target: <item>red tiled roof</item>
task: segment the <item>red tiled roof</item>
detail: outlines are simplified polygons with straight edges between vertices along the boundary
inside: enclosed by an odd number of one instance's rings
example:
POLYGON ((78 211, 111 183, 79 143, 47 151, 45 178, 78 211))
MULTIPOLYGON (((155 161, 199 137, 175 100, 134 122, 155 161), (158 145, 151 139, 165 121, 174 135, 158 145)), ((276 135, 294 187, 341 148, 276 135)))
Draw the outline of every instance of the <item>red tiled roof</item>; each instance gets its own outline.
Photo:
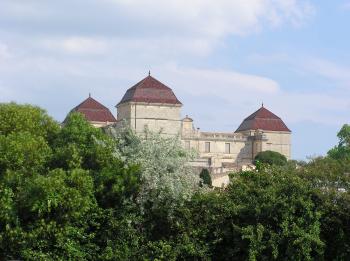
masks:
POLYGON ((87 121, 94 122, 115 122, 117 121, 109 109, 94 99, 90 97, 71 110, 71 112, 78 112, 82 113, 85 117, 87 121))
POLYGON ((280 131, 291 132, 290 130, 280 118, 262 106, 261 108, 246 118, 241 124, 236 131, 237 132, 248 130, 257 130, 259 129, 269 131, 280 131))
POLYGON ((133 102, 159 103, 172 104, 177 104, 181 105, 182 104, 177 98, 173 92, 171 88, 168 87, 156 79, 149 75, 145 78, 129 89, 127 91, 120 102, 118 104, 132 101, 133 102))

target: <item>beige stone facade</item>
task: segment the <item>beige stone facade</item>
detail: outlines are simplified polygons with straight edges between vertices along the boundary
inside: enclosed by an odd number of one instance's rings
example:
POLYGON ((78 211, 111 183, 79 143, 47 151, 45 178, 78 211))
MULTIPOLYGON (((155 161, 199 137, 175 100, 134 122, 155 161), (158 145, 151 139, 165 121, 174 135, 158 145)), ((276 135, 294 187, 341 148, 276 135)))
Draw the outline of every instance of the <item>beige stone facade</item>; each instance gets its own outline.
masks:
POLYGON ((119 122, 122 121, 127 122, 128 125, 138 133, 142 133, 146 128, 152 131, 159 132, 163 134, 168 136, 177 135, 180 133, 181 123, 181 105, 175 104, 146 103, 142 102, 128 102, 117 105, 117 118, 119 122))
POLYGON ((181 110, 181 105, 155 104, 128 102, 117 106, 118 111, 117 116, 118 122, 125 122, 138 133, 142 133, 146 127, 152 132, 160 132, 166 136, 173 135, 179 136, 185 149, 193 149, 197 151, 199 156, 191 165, 199 169, 206 168, 210 170, 214 185, 219 187, 228 184, 228 172, 237 171, 247 166, 251 165, 254 158, 259 152, 269 150, 275 151, 285 155, 289 160, 291 155, 291 133, 284 131, 251 130, 235 132, 205 132, 195 128, 193 120, 190 117, 180 118, 181 110))
MULTIPOLYGON (((228 177, 223 174, 241 169, 251 165, 254 158, 259 152, 269 150, 278 152, 284 155, 289 159, 291 155, 291 132, 277 131, 252 130, 248 131, 227 133, 217 132, 203 132, 195 128, 192 119, 187 117, 182 121, 181 138, 184 148, 192 148, 199 152, 199 156, 201 160, 201 166, 210 169, 213 179, 214 184, 217 186, 226 185, 228 181, 228 177)), ((194 165, 200 166, 198 163, 194 165)))
POLYGON ((150 75, 129 89, 117 105, 117 116, 116 120, 107 108, 90 97, 72 110, 81 112, 94 126, 99 127, 107 125, 111 122, 116 121, 113 125, 118 128, 125 124, 141 135, 145 129, 155 132, 159 132, 165 136, 176 136, 180 138, 184 148, 197 150, 199 157, 190 164, 199 170, 206 168, 211 172, 213 185, 221 187, 227 184, 229 180, 227 173, 245 168, 251 168, 254 158, 259 152, 269 150, 278 152, 290 159, 291 155, 291 132, 281 119, 263 106, 251 115, 244 119, 236 131, 228 132, 204 132, 194 126, 194 121, 187 116, 182 120, 181 115, 182 104, 177 98, 171 89, 150 75))

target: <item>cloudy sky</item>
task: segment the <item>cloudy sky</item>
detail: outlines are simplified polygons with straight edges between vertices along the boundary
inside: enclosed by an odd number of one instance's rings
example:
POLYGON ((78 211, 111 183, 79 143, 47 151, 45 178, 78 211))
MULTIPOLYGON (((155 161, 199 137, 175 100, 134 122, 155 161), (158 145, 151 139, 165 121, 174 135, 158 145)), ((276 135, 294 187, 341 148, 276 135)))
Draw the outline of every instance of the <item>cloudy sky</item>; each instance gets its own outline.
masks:
POLYGON ((209 131, 234 131, 244 118, 258 109, 263 101, 266 107, 282 118, 293 132, 293 158, 300 159, 323 154, 337 142, 336 134, 341 125, 349 121, 350 109, 350 0, 342 0, 189 0, 62 0, 58 1, 36 0, 0 0, 0 102, 12 101, 35 104, 44 107, 57 121, 62 121, 68 111, 87 97, 88 93, 107 106, 115 113, 114 105, 118 103, 126 89, 145 77, 150 69, 153 76, 172 88, 184 105, 182 114, 194 117, 196 126, 209 131))

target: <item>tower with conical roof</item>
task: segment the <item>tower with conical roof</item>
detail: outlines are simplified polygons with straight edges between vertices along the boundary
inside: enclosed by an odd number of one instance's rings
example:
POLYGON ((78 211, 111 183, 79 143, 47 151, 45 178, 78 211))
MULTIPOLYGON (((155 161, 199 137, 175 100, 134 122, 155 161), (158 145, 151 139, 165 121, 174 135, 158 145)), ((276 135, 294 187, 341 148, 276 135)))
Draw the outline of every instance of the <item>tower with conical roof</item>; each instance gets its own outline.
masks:
POLYGON ((278 152, 284 155, 290 160, 291 154, 291 131, 286 125, 281 118, 276 115, 267 109, 262 105, 258 110, 243 120, 243 121, 235 132, 248 136, 252 143, 252 160, 260 152, 269 150, 278 152))
POLYGON ((142 133, 146 128, 154 132, 160 132, 164 135, 176 135, 180 133, 181 127, 181 111, 182 103, 177 98, 171 88, 165 85, 153 77, 149 74, 148 76, 127 90, 120 102, 116 105, 118 122, 120 124, 125 123, 138 133, 142 133))

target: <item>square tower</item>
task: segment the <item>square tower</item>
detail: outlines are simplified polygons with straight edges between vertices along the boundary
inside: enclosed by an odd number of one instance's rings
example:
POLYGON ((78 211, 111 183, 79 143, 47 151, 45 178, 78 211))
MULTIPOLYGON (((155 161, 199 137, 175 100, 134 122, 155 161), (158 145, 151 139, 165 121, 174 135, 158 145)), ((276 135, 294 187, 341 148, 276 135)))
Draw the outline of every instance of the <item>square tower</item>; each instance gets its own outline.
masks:
POLYGON ((129 89, 127 91, 120 102, 116 105, 117 109, 117 119, 119 124, 125 123, 138 133, 142 133, 146 129, 155 132, 160 132, 164 135, 170 136, 177 135, 181 132, 181 111, 182 103, 177 98, 171 88, 168 87, 153 77, 149 75, 148 76, 129 89))
POLYGON ((241 133, 244 135, 248 136, 252 143, 252 148, 251 155, 253 161, 254 157, 260 152, 269 150, 281 153, 289 160, 291 157, 291 131, 286 125, 281 118, 276 115, 267 109, 262 105, 262 107, 252 114, 246 118, 244 120, 241 124, 236 131, 236 133, 241 133))

